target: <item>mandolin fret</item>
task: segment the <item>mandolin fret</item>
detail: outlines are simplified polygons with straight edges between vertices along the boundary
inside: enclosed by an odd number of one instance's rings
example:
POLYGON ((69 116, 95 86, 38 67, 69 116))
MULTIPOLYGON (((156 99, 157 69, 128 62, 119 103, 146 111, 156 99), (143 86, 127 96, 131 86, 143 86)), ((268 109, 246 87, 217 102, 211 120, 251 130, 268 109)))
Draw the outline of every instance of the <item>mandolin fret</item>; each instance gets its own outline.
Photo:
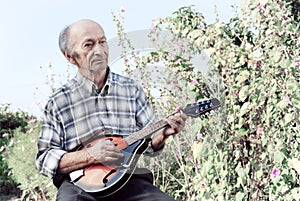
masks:
POLYGON ((126 141, 129 146, 137 141, 145 138, 148 137, 159 130, 167 126, 168 124, 162 120, 160 120, 154 124, 150 125, 147 127, 143 129, 132 134, 125 138, 125 142, 126 141))

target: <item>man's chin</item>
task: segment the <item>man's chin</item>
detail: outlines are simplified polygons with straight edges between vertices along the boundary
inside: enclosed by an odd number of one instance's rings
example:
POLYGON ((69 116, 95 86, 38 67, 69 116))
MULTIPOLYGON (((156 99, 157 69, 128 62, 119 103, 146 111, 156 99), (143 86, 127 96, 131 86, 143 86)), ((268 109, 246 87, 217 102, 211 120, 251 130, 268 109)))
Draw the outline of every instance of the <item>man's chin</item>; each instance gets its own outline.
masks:
POLYGON ((106 64, 102 63, 104 64, 98 65, 100 64, 93 66, 94 71, 97 72, 102 72, 107 69, 107 64, 106 64))

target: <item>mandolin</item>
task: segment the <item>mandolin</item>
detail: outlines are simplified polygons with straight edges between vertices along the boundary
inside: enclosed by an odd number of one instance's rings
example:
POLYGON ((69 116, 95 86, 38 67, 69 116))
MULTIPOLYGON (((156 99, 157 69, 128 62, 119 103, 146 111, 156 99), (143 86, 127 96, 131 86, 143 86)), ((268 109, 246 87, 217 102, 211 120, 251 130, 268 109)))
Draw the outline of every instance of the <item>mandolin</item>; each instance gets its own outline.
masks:
MULTIPOLYGON (((124 138, 120 135, 111 134, 107 135, 101 135, 101 137, 94 138, 85 143, 80 149, 86 149, 94 145, 100 140, 110 140, 114 142, 119 150, 124 154, 123 160, 113 164, 101 164, 92 165, 82 169, 71 172, 69 175, 74 184, 83 189, 84 191, 97 194, 97 196, 104 197, 112 194, 124 186, 131 176, 135 169, 137 162, 140 157, 149 147, 149 143, 151 140, 150 136, 159 130, 169 125, 163 120, 161 120, 153 124, 124 138)), ((198 117, 221 106, 218 99, 214 98, 212 99, 197 103, 189 104, 181 111, 187 115, 194 118, 198 117)))

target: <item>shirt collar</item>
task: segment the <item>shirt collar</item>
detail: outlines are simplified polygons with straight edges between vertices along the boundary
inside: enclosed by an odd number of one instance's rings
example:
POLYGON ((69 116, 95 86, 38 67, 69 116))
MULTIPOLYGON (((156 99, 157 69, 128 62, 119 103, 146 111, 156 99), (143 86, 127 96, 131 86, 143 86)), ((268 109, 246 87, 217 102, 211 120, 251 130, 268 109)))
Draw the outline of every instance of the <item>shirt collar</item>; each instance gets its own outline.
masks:
POLYGON ((99 92, 97 85, 93 82, 84 76, 79 72, 77 72, 75 79, 81 88, 82 88, 86 91, 91 95, 99 95, 104 96, 108 94, 112 79, 112 72, 111 72, 109 67, 108 66, 107 78, 105 84, 102 89, 100 93, 99 92))

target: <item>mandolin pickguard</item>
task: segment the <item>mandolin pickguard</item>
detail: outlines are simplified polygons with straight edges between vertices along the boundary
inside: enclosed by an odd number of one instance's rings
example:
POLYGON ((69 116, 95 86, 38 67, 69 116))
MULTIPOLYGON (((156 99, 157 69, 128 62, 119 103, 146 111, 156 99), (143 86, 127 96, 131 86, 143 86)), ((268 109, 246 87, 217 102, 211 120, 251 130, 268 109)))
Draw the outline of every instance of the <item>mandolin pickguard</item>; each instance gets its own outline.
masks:
POLYGON ((140 140, 136 142, 125 148, 124 149, 122 143, 123 137, 119 136, 110 135, 105 137, 97 139, 85 145, 83 149, 85 149, 90 146, 92 146, 100 140, 110 140, 117 144, 118 149, 123 148, 121 151, 124 155, 124 157, 121 162, 118 162, 118 164, 106 165, 102 164, 94 165, 87 167, 83 170, 84 175, 73 183, 78 186, 87 192, 96 193, 104 196, 108 196, 116 191, 124 185, 130 177, 133 171, 135 170, 136 164, 141 154, 144 153, 148 146, 148 144, 145 139, 140 140))

